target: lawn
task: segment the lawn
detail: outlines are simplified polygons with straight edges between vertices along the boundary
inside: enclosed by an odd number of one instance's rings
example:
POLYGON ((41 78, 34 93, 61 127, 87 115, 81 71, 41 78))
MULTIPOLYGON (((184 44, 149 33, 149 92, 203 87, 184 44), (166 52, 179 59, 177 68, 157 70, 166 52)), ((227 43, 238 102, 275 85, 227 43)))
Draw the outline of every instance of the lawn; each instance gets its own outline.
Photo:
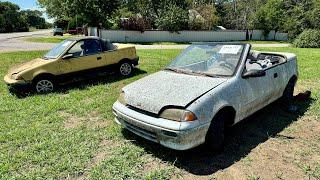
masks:
POLYGON ((60 42, 69 38, 75 37, 77 36, 69 35, 66 35, 62 36, 56 36, 40 37, 33 37, 25 38, 24 40, 28 42, 45 43, 60 43, 60 42))
MULTIPOLYGON (((9 94, 4 83, 0 84, 0 153, 0 179, 34 179, 39 178, 58 179, 62 178, 99 179, 164 179, 177 178, 196 179, 200 178, 213 179, 277 179, 320 179, 320 173, 320 92, 320 51, 316 49, 274 48, 263 48, 268 51, 284 51, 296 53, 299 58, 300 79, 297 88, 297 92, 312 90, 312 101, 298 103, 300 109, 297 114, 291 114, 281 110, 280 105, 276 103, 269 106, 233 128, 228 132, 225 151, 219 154, 208 152, 204 146, 188 151, 182 152, 173 151, 144 140, 129 133, 113 122, 112 105, 116 100, 121 88, 127 84, 162 69, 174 57, 178 54, 181 50, 139 50, 138 53, 141 58, 140 70, 136 71, 135 76, 127 79, 118 78, 113 75, 95 80, 74 84, 69 87, 64 87, 58 92, 47 95, 33 95, 23 98, 19 98, 9 94)), ((17 52, 0 54, 0 77, 4 76, 10 66, 43 55, 45 52, 17 52)))

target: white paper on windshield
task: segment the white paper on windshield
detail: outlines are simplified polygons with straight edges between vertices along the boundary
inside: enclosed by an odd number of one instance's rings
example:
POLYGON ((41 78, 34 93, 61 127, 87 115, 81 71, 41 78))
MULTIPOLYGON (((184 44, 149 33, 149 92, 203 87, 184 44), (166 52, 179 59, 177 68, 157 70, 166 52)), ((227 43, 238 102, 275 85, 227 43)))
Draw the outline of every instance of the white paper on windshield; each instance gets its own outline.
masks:
POLYGON ((71 43, 71 41, 67 41, 61 45, 64 47, 66 47, 70 45, 71 43))
POLYGON ((241 48, 241 45, 223 45, 219 52, 221 54, 238 54, 241 48))

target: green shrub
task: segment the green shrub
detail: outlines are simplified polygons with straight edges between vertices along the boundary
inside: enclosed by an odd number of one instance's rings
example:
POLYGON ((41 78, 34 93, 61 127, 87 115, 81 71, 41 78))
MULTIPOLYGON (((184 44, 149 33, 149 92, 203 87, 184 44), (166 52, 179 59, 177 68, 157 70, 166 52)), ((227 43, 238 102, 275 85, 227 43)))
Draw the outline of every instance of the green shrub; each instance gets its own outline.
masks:
POLYGON ((296 39, 294 42, 294 46, 296 47, 305 48, 320 48, 320 30, 308 29, 309 30, 304 30, 296 39))

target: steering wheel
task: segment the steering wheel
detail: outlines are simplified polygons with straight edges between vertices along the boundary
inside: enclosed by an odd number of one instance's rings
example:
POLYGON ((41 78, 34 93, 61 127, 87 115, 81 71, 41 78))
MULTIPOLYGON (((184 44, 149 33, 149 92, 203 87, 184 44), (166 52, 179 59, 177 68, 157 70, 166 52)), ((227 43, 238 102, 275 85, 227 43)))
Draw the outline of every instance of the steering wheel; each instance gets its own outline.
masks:
POLYGON ((231 70, 234 70, 234 65, 230 63, 225 60, 220 60, 219 62, 221 63, 219 65, 227 68, 231 70))

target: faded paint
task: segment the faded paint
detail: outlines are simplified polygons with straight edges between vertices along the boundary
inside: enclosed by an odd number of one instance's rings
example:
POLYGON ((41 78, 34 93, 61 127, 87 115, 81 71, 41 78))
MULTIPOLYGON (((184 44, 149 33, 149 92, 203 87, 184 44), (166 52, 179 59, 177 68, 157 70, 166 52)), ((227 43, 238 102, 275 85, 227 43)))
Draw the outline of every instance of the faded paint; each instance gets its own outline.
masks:
POLYGON ((117 44, 117 49, 110 51, 105 51, 95 54, 73 58, 66 60, 62 58, 78 41, 86 39, 100 39, 95 37, 80 37, 72 40, 71 38, 72 42, 57 58, 53 59, 47 60, 40 58, 35 59, 31 61, 16 66, 10 69, 4 79, 4 81, 8 84, 30 83, 37 76, 42 74, 61 75, 81 71, 90 69, 97 68, 119 63, 122 59, 135 60, 138 58, 135 47, 131 45, 125 45, 117 44), (16 75, 18 74, 24 80, 15 80, 12 76, 13 74, 16 75), (99 56, 100 60, 97 60, 99 56))
POLYGON ((176 106, 185 107, 189 103, 201 95, 217 86, 226 81, 226 78, 215 78, 182 74, 178 74, 173 72, 163 71, 159 72, 151 75, 141 79, 123 88, 123 92, 125 93, 125 99, 128 104, 137 108, 145 110, 153 113, 158 114, 163 107, 170 106, 176 106))
POLYGON ((250 51, 250 45, 247 45, 244 51, 245 54, 254 53, 255 57, 249 57, 258 61, 268 61, 267 57, 258 56, 268 54, 272 60, 271 55, 280 58, 279 63, 275 63, 270 66, 261 67, 261 70, 266 71, 266 76, 258 77, 244 78, 243 75, 248 68, 247 56, 244 56, 234 77, 219 79, 221 78, 199 77, 184 74, 164 72, 160 72, 140 80, 124 88, 126 103, 137 108, 157 114, 163 108, 167 106, 180 106, 194 113, 198 119, 193 122, 178 122, 160 118, 156 116, 152 117, 143 113, 133 110, 117 101, 113 107, 116 118, 118 122, 126 127, 125 123, 129 124, 134 123, 135 128, 129 130, 148 139, 145 134, 139 132, 146 130, 154 133, 154 141, 159 143, 167 147, 179 150, 188 149, 199 145, 204 142, 210 124, 215 115, 224 107, 232 107, 236 112, 233 124, 238 122, 264 107, 273 102, 281 97, 290 79, 294 76, 298 77, 297 63, 297 59, 295 55, 290 53, 272 53, 266 52, 250 51), (156 130, 160 128, 167 130, 174 130, 178 135, 177 137, 163 138, 161 131, 156 130), (179 135, 185 133, 189 135, 182 139, 179 135), (122 118, 120 114, 124 115, 127 118, 122 118))

